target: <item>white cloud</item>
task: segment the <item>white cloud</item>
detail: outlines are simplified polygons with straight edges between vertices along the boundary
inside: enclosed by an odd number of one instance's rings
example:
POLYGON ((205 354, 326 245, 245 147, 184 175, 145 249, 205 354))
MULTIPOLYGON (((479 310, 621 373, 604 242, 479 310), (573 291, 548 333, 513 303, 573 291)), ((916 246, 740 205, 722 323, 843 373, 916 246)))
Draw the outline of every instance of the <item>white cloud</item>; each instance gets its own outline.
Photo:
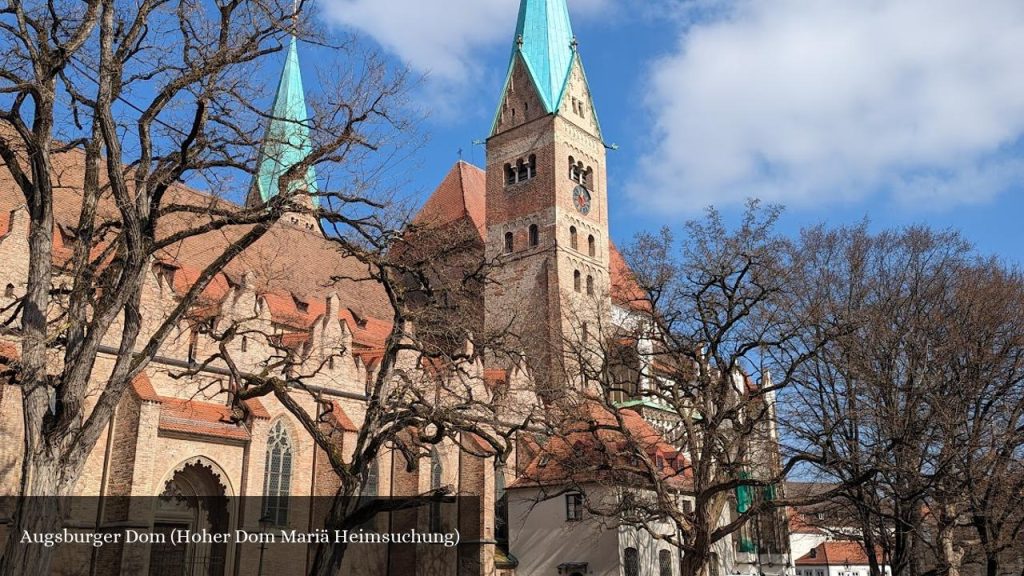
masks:
POLYGON ((821 205, 832 201, 859 200, 880 193, 901 204, 925 204, 932 207, 989 200, 1012 185, 1024 182, 1024 161, 1007 151, 1024 136, 1024 2, 1011 0, 737 0, 723 16, 690 25, 681 35, 676 52, 650 65, 648 107, 655 119, 650 151, 641 159, 639 173, 629 193, 652 209, 685 211, 740 202, 751 196, 797 205, 821 205))
MULTIPOLYGON (((428 74, 434 81, 457 86, 464 85, 480 74, 478 51, 506 42, 511 50, 519 2, 514 0, 324 0, 322 7, 328 21, 355 29, 375 39, 382 47, 400 58, 415 71, 428 74)), ((574 17, 585 17, 609 8, 613 0, 569 0, 570 8, 574 17)))

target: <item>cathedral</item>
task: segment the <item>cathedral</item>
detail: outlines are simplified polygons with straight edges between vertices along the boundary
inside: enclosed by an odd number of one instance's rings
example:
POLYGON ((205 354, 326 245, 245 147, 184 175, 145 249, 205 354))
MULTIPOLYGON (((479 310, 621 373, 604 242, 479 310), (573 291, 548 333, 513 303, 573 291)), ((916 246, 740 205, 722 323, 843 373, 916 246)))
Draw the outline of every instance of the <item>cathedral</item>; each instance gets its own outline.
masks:
MULTIPOLYGON (((171 504, 159 505, 151 524, 141 523, 131 506, 99 506, 75 526, 99 530, 135 527, 168 534, 179 528, 261 532, 263 523, 312 533, 317 527, 313 513, 286 504, 292 497, 331 496, 340 484, 327 457, 285 405, 272 395, 249 399, 243 419, 233 412, 219 383, 227 372, 222 364, 201 362, 218 351, 211 334, 226 324, 245 325, 253 336, 230 341, 232 358, 245 370, 259 372, 284 345, 310 371, 303 384, 329 400, 329 415, 319 402, 297 396, 302 407, 330 422, 338 451, 348 459, 366 416, 368 383, 376 377, 395 316, 384 288, 368 279, 365 265, 341 253, 310 216, 288 215, 224 269, 201 295, 196 322, 183 323, 123 398, 109 427, 96 444, 75 490, 80 496, 176 496, 171 504), (224 497, 215 510, 191 504, 190 496, 224 497)), ((462 235, 470 260, 502 263, 477 290, 465 334, 515 332, 521 363, 468 351, 467 377, 490 404, 541 406, 582 386, 565 349, 650 312, 624 260, 610 240, 605 140, 565 0, 521 0, 507 73, 486 144, 486 167, 457 162, 412 220, 417 228, 462 235)), ((565 520, 579 520, 578 502, 562 495, 546 504, 523 507, 534 487, 527 471, 545 467, 532 440, 518 442, 506 463, 495 467, 493 454, 471 434, 433 446, 429 458, 410 468, 399 453, 384 449, 373 463, 363 494, 386 497, 422 494, 446 485, 454 494, 478 497, 472 558, 446 547, 424 545, 399 552, 389 545, 351 547, 341 574, 536 576, 679 575, 676 552, 667 544, 622 531, 562 532, 565 520), (519 516, 527 507, 537 513, 530 521, 519 516)), ((311 558, 265 559, 259 545, 206 543, 185 548, 113 546, 91 556, 89 573, 170 575, 302 574, 311 558)), ((279 177, 308 153, 307 110, 295 41, 287 48, 258 171, 246 196, 249 206, 274 196, 279 177)), ((232 238, 229 232, 187 238, 153 263, 142 295, 143 331, 152 331, 232 238)), ((24 295, 28 267, 28 213, 8 172, 0 177, 0 310, 24 295)), ((19 388, 4 384, 0 398, 0 494, 15 494, 19 483, 22 425, 19 388)), ((66 264, 81 203, 73 185, 57 188, 53 260, 66 264)), ((672 426, 672 417, 651 405, 630 409, 626 424, 661 453, 674 454, 659 434, 672 426)), ((711 574, 749 573, 756 562, 725 542, 711 574)), ((81 155, 73 149, 57 157, 64 178, 73 183, 83 172, 81 155)), ((178 185, 169 192, 178 203, 208 202, 202 192, 178 185)), ((0 358, 18 359, 18 341, 0 332, 0 358)), ((97 375, 110 370, 117 351, 112 345, 101 347, 97 375)), ((318 178, 312 168, 296 184, 315 194, 318 178)), ((410 522, 424 530, 437 524, 428 509, 410 522)), ((775 566, 785 566, 786 550, 773 551, 775 566)))

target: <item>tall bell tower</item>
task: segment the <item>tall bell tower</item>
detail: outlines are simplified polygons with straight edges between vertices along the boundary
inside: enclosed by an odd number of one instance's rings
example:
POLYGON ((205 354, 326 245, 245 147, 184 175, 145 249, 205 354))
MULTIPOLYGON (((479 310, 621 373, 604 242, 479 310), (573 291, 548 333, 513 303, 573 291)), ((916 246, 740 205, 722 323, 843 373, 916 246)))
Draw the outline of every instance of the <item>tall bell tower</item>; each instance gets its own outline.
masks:
POLYGON ((505 86, 487 143, 486 191, 487 261, 497 265, 485 294, 487 332, 492 334, 509 333, 525 356, 542 392, 557 392, 576 379, 570 357, 576 354, 581 343, 592 341, 607 325, 609 298, 609 255, 606 153, 601 130, 569 17, 566 0, 522 0, 505 86))

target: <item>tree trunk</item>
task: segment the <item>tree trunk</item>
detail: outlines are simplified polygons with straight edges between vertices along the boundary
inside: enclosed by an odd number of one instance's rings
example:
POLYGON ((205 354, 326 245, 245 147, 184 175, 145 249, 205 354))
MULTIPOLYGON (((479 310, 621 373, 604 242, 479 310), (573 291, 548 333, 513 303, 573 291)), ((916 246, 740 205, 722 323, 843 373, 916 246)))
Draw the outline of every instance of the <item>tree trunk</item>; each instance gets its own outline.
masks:
POLYGON ((334 535, 331 533, 332 543, 330 544, 318 545, 313 564, 310 569, 310 576, 337 576, 340 572, 341 565, 347 550, 348 545, 343 542, 333 542, 334 535))
POLYGON ((709 576, 708 554, 687 553, 682 555, 681 564, 681 576, 709 576))
POLYGON ((61 480, 67 471, 52 458, 37 454, 37 457, 27 457, 22 472, 29 475, 27 483, 23 483, 26 495, 18 496, 15 510, 0 566, 0 576, 46 575, 50 573, 50 565, 55 547, 45 547, 41 544, 22 543, 23 535, 52 534, 58 532, 63 528, 64 499, 68 494, 68 489, 61 480))

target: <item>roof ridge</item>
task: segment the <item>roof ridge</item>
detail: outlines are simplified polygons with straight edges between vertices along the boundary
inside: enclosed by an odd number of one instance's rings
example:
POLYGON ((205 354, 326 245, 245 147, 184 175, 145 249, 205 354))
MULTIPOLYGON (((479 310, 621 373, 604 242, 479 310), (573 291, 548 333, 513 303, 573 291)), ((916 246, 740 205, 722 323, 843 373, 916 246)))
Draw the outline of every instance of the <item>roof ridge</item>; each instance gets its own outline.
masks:
POLYGON ((464 216, 469 216, 468 204, 468 200, 466 196, 466 186, 464 174, 464 166, 465 162, 461 159, 458 159, 456 166, 458 169, 458 180, 459 192, 461 199, 461 214, 464 216))

